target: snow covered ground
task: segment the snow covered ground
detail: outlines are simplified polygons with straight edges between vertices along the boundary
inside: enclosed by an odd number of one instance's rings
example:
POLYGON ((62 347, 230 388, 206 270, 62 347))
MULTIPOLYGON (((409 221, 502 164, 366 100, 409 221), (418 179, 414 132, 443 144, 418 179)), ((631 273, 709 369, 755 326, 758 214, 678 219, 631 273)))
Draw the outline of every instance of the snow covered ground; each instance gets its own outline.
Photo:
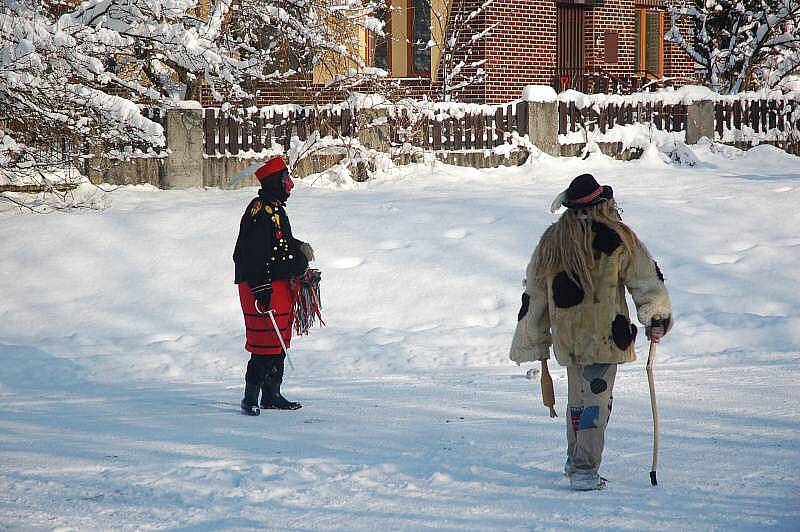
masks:
MULTIPOLYGON (((240 214, 255 190, 166 191, 130 186, 113 192, 108 210, 33 215, 7 210, 1 213, 0 308, 0 530, 99 530, 104 529, 237 530, 538 530, 561 529, 630 530, 800 530, 800 160, 764 145, 749 152, 706 146, 696 149, 697 166, 667 165, 653 151, 637 162, 536 158, 523 167, 489 170, 420 165, 399 168, 370 183, 342 188, 320 179, 299 184, 288 206, 296 236, 313 243, 323 277, 325 327, 295 341, 291 355, 297 371, 287 371, 284 394, 305 404, 303 410, 248 417, 238 414, 246 356, 230 257, 240 214), (643 334, 636 342, 640 360, 620 367, 602 471, 610 486, 604 492, 572 493, 561 473, 565 450, 564 419, 551 420, 541 403, 538 384, 507 359, 527 260, 541 232, 556 217, 547 210, 555 194, 586 169, 614 188, 625 215, 659 261, 673 298, 677 324, 657 350, 656 375, 661 431, 658 487, 649 486, 652 434, 643 334)), ((553 364, 559 413, 565 406, 566 372, 553 364)))

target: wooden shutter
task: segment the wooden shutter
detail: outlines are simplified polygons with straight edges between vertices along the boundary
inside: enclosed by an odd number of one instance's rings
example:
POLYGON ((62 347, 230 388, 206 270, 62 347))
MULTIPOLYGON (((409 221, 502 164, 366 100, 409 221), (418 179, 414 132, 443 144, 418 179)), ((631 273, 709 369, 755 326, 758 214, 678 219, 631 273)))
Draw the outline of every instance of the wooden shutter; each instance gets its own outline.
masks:
POLYGON ((658 77, 662 77, 663 67, 663 14, 659 11, 648 11, 646 15, 645 42, 645 69, 647 73, 658 77))
POLYGON ((618 33, 615 31, 606 31, 604 35, 604 61, 609 64, 618 63, 618 33))

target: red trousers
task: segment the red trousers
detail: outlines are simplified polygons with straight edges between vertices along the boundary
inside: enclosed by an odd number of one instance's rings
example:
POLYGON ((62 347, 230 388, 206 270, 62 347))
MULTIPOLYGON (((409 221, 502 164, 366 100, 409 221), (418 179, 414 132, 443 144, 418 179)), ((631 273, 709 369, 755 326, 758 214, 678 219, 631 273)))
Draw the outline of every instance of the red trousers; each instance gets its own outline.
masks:
MULTIPOLYGON (((240 301, 245 321, 246 339, 245 349, 255 355, 281 355, 282 347, 268 314, 258 314, 255 305, 255 301, 248 283, 243 282, 238 285, 240 301)), ((273 315, 285 344, 288 349, 291 341, 293 318, 292 309, 294 301, 294 296, 288 280, 277 280, 272 282, 272 293, 269 306, 274 310, 273 315)))

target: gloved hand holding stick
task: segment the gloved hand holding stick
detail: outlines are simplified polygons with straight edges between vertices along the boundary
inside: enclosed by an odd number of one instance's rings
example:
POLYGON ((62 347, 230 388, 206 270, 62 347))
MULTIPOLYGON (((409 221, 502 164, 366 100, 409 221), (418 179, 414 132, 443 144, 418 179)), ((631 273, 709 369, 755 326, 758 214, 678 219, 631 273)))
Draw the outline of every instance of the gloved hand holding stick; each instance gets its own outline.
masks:
POLYGON ((658 435, 658 417, 656 400, 654 382, 652 367, 654 362, 656 349, 657 340, 651 340, 648 358, 646 368, 648 379, 649 389, 653 419, 653 447, 652 464, 650 474, 651 485, 656 486, 657 482, 656 472, 658 456, 658 446, 659 442, 658 435))
POLYGON ((543 404, 549 408, 550 412, 550 417, 554 418, 558 416, 554 408, 555 402, 553 382, 548 370, 547 361, 545 360, 541 360, 541 368, 542 368, 540 381, 543 404))

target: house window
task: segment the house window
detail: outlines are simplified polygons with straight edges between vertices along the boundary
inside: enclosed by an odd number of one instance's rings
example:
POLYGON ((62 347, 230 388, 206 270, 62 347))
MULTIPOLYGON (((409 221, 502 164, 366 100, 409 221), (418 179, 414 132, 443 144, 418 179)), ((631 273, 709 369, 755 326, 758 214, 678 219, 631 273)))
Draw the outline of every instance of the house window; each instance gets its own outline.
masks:
POLYGON ((412 7, 409 19, 410 24, 409 33, 412 36, 409 53, 410 74, 423 75, 429 75, 431 68, 431 50, 428 44, 431 39, 431 20, 430 5, 428 1, 424 0, 412 0, 412 7))
POLYGON ((639 72, 651 77, 659 78, 663 77, 664 51, 663 39, 664 31, 664 15, 662 11, 646 9, 638 9, 636 19, 636 32, 635 69, 639 72))
POLYGON ((372 44, 373 55, 372 60, 372 65, 376 67, 380 68, 389 72, 390 68, 390 56, 389 41, 391 37, 390 33, 391 23, 388 6, 386 3, 381 3, 375 8, 374 17, 379 20, 385 22, 383 27, 384 35, 379 35, 375 33, 370 33, 372 44))

